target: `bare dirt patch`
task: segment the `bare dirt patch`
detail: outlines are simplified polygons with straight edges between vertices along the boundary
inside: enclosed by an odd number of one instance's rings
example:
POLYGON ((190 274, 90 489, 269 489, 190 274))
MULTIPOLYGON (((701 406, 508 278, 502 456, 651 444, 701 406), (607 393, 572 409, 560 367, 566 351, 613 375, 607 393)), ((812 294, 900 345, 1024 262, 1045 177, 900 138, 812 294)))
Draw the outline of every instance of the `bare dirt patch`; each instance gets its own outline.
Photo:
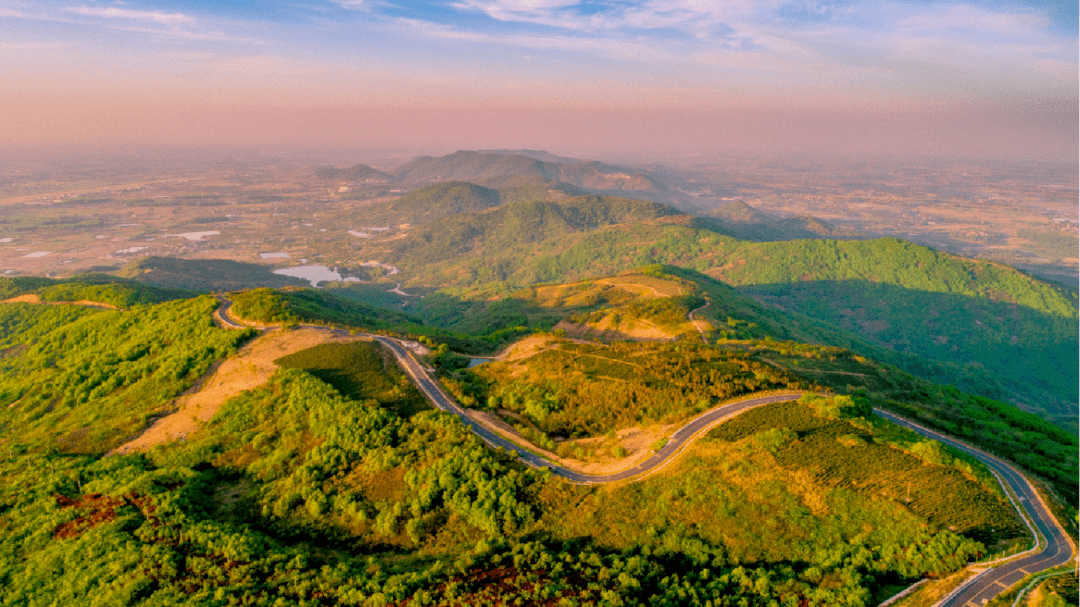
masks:
POLYGON ((601 437, 579 440, 575 442, 586 450, 604 447, 609 454, 612 447, 621 446, 628 454, 623 458, 617 458, 611 455, 593 454, 590 461, 582 461, 574 459, 559 459, 561 465, 578 472, 591 475, 605 475, 615 473, 635 466, 649 458, 654 452, 653 448, 660 440, 669 436, 675 429, 674 425, 626 428, 618 431, 614 441, 601 437))
POLYGON ((18 296, 0 301, 0 303, 22 303, 37 304, 60 305, 68 304, 69 305, 76 305, 113 310, 119 309, 117 307, 110 304, 88 300, 80 300, 72 302, 64 301, 47 302, 41 300, 39 296, 31 293, 18 296))
POLYGON ((540 336, 530 336, 516 342, 499 355, 495 360, 508 362, 526 359, 546 349, 550 348, 553 343, 557 342, 556 338, 540 336))
POLYGON ((182 439, 212 417, 224 402, 246 390, 257 388, 266 382, 279 367, 273 362, 278 358, 325 343, 357 341, 365 338, 336 335, 328 331, 311 328, 300 328, 287 331, 268 331, 242 347, 236 355, 217 364, 192 388, 176 399, 173 412, 159 419, 137 437, 110 453, 124 454, 147 449, 170 440, 182 439))
POLYGON ((38 295, 34 294, 25 294, 3 300, 3 303, 24 303, 37 304, 42 303, 38 295))

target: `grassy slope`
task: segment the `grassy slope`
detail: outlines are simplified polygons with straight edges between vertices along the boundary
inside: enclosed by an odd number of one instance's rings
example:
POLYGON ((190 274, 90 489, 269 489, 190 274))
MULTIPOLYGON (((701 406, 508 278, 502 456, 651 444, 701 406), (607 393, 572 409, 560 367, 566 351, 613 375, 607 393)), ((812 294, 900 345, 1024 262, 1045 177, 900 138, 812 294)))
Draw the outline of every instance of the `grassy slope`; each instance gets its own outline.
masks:
POLYGON ((115 447, 144 427, 151 417, 168 409, 171 400, 201 376, 213 361, 224 356, 251 334, 245 331, 231 331, 214 328, 209 316, 218 303, 206 296, 195 299, 170 302, 127 311, 72 311, 69 307, 25 304, 0 304, 0 324, 13 331, 4 337, 7 355, 0 359, 0 423, 7 448, 18 451, 31 444, 48 445, 48 449, 85 453, 100 453, 115 447))
POLYGON ((12 278, 0 277, 0 300, 7 299, 26 294, 36 294, 44 302, 62 302, 89 301, 107 304, 120 308, 126 308, 139 304, 159 303, 171 300, 189 298, 195 294, 188 289, 158 288, 131 280, 102 274, 87 274, 65 279, 52 279, 40 277, 18 277, 12 278))

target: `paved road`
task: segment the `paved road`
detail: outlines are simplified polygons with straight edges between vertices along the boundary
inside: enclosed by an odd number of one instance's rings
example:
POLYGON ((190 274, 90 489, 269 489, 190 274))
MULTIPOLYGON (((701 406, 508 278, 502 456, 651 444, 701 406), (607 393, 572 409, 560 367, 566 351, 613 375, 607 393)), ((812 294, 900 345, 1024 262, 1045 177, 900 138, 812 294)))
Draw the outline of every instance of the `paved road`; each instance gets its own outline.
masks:
MULTIPOLYGON (((1074 546, 1025 477, 1012 466, 1002 460, 956 440, 879 409, 874 410, 879 416, 971 455, 995 471, 1013 490, 1043 539, 1037 547, 1021 558, 986 571, 934 607, 981 606, 1028 575, 1068 563, 1073 557, 1074 546)), ((606 483, 644 477, 662 468, 698 436, 730 417, 759 406, 796 399, 800 394, 781 394, 755 398, 718 407, 695 418, 675 432, 665 445, 648 459, 635 467, 610 475, 585 475, 561 467, 503 437, 468 417, 465 412, 431 377, 414 355, 396 340, 385 336, 363 334, 378 341, 391 351, 417 386, 437 408, 452 413, 489 445, 516 453, 526 464, 539 468, 546 468, 573 483, 586 484, 606 483)), ((223 304, 218 310, 221 320, 229 326, 240 328, 246 327, 227 316, 231 301, 219 296, 223 304)), ((344 331, 318 327, 339 333, 344 331)))
POLYGON ((725 405, 711 410, 694 419, 676 431, 664 446, 645 461, 632 468, 609 475, 586 475, 561 467, 505 438, 468 417, 463 409, 443 391, 440 385, 430 377, 413 355, 395 340, 381 336, 373 337, 392 351, 415 383, 436 407, 453 414, 490 445, 514 452, 526 463, 532 466, 547 468, 557 475, 575 483, 592 484, 622 481, 654 472, 665 465, 697 436, 731 416, 758 406, 797 399, 801 394, 795 393, 765 396, 725 405))
POLYGON ((228 313, 233 303, 232 301, 221 295, 217 295, 216 297, 221 304, 215 312, 216 317, 228 328, 243 329, 249 328, 248 325, 243 324, 231 318, 228 313))
POLYGON ((941 442, 975 457, 996 472, 1012 488, 1019 500, 1019 505, 1025 510, 1044 541, 1028 555, 1015 561, 987 570, 960 591, 934 607, 956 607, 967 605, 979 607, 1029 575, 1068 563, 1073 557, 1073 546, 1066 534, 1041 500, 1028 480, 1012 466, 1002 460, 949 437, 879 409, 874 409, 878 415, 896 424, 906 427, 924 436, 941 442))

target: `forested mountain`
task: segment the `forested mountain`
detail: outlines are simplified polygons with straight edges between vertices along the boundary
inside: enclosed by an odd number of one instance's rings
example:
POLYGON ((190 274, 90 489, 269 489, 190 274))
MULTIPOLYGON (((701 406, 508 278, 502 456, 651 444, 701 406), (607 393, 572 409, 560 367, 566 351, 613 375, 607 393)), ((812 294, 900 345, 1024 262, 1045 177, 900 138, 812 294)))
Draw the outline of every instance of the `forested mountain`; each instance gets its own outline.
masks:
POLYGON ((355 182, 388 183, 396 180, 395 176, 375 169, 369 166, 362 164, 358 164, 351 167, 345 168, 337 168, 329 167, 320 169, 315 172, 315 176, 329 181, 342 182, 355 182))
POLYGON ((495 260, 501 261, 523 251, 522 246, 539 244, 573 234, 583 234, 602 227, 624 223, 658 219, 678 215, 673 209, 652 202, 602 196, 587 196, 557 201, 536 201, 504 205, 486 213, 457 215, 416 228, 407 237, 392 245, 394 258, 404 260, 414 267, 438 261, 485 257, 483 250, 491 251, 495 260))
POLYGON ((641 171, 608 165, 593 161, 582 161, 571 164, 546 162, 525 156, 467 151, 460 151, 439 158, 424 156, 416 159, 397 169, 397 176, 402 181, 411 182, 468 181, 482 183, 487 180, 504 176, 518 176, 537 177, 565 182, 594 190, 661 191, 666 188, 663 184, 641 171))
MULTIPOLYGON (((461 151, 442 157, 420 157, 399 168, 397 175, 384 174, 363 164, 343 169, 328 168, 317 170, 316 175, 326 180, 356 182, 371 181, 381 183, 398 180, 407 184, 430 184, 406 194, 398 204, 380 204, 364 207, 360 215, 366 220, 382 224, 417 224, 460 212, 478 211, 493 205, 494 196, 491 192, 467 191, 466 183, 498 190, 500 203, 549 200, 593 194, 628 194, 645 199, 678 204, 679 199, 662 179, 648 172, 589 161, 555 156, 545 152, 497 150, 493 151, 461 151), (448 197, 464 201, 475 200, 475 204, 448 204, 448 197), (426 205, 439 208, 428 213, 422 209, 426 205)), ((703 212, 704 224, 717 231, 737 238, 756 241, 788 240, 804 238, 859 238, 859 234, 832 226, 814 217, 775 218, 750 207, 741 201, 731 201, 703 212)))
POLYGON ((420 224, 439 220, 462 213, 475 213, 500 205, 500 191, 471 183, 459 181, 450 181, 431 185, 415 190, 395 201, 367 206, 363 209, 363 217, 368 221, 379 225, 420 224))
POLYGON ((756 241, 767 241, 830 238, 852 239, 862 237, 859 233, 849 230, 837 228, 817 218, 806 216, 783 218, 773 217, 754 208, 739 200, 731 200, 710 208, 703 216, 715 220, 716 224, 706 224, 720 232, 743 240, 756 241))
POLYGON ((557 200, 568 197, 586 196, 594 193, 586 189, 567 183, 539 177, 505 175, 486 180, 482 183, 488 187, 499 189, 501 203, 526 202, 541 200, 557 200))
POLYGON ((1049 284, 999 264, 965 259, 892 238, 861 241, 809 240, 758 243, 738 240, 701 227, 702 221, 658 204, 600 197, 502 205, 490 213, 458 215, 420 227, 380 248, 373 243, 372 254, 397 261, 410 285, 478 290, 487 293, 543 282, 560 282, 622 271, 631 267, 660 263, 692 269, 721 280, 780 309, 795 311, 898 353, 893 362, 913 372, 926 374, 919 361, 904 354, 960 365, 951 374, 927 376, 1011 402, 1067 423, 1077 415, 1077 292, 1049 284))
POLYGON ((130 278, 135 281, 165 288, 180 288, 204 291, 223 291, 250 288, 258 286, 272 287, 305 286, 308 282, 299 278, 275 274, 265 265, 217 259, 197 259, 191 260, 167 257, 149 256, 129 263, 118 272, 119 276, 130 278))

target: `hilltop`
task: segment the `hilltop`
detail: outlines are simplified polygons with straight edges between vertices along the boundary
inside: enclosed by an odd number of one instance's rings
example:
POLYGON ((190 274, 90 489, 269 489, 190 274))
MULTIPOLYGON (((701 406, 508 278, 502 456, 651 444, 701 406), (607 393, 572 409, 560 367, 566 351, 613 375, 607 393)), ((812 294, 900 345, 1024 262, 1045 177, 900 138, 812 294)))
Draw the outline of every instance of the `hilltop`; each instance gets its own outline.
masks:
POLYGON ((371 183, 388 183, 396 181, 396 177, 388 173, 385 173, 363 164, 358 164, 348 168, 337 168, 329 167, 320 169, 315 172, 315 176, 329 181, 371 183))
POLYGON ((500 191, 464 181, 449 181, 425 186, 413 191, 398 199, 390 202, 367 205, 359 212, 367 222, 380 225, 419 224, 440 220, 459 214, 480 212, 499 205, 501 201, 500 191))
POLYGON ((190 260, 168 257, 148 256, 129 263, 116 274, 136 281, 164 288, 196 289, 202 291, 225 291, 249 288, 260 286, 271 287, 306 286, 308 282, 298 278, 275 274, 266 265, 217 259, 205 260, 190 260))
POLYGON ((459 151, 443 157, 422 156, 397 169, 397 175, 400 180, 409 182, 469 181, 482 183, 486 180, 506 176, 519 176, 536 177, 564 182, 596 190, 621 191, 650 191, 657 192, 665 189, 664 184, 643 172, 592 161, 565 163, 548 162, 520 155, 466 151, 459 151))

